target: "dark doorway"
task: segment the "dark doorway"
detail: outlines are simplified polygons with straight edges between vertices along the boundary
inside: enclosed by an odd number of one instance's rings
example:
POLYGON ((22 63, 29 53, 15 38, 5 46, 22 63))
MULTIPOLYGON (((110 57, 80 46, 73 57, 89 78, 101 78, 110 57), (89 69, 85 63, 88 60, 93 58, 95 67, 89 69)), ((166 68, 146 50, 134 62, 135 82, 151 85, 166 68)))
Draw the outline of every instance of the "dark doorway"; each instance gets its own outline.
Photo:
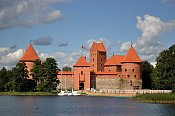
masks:
POLYGON ((80 82, 79 89, 80 90, 84 90, 84 82, 80 82))

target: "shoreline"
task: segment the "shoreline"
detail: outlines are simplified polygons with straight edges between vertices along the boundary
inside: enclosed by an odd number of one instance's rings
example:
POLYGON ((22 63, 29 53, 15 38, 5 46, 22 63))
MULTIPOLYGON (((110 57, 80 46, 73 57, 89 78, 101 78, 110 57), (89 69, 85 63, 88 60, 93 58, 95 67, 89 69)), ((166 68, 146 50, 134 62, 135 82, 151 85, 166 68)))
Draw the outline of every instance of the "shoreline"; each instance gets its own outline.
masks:
MULTIPOLYGON (((81 96, 87 96, 94 97, 92 96, 107 97, 118 97, 129 98, 138 102, 148 103, 163 104, 175 104, 175 100, 174 100, 175 98, 174 97, 171 99, 166 99, 169 97, 161 97, 161 99, 156 99, 155 94, 149 94, 149 95, 151 97, 143 98, 143 96, 147 96, 148 94, 139 94, 139 95, 128 93, 130 94, 121 94, 123 93, 117 94, 101 93, 82 93, 81 96), (149 98, 153 97, 152 98, 152 99, 149 98)), ((0 96, 57 96, 57 93, 49 92, 0 92, 0 96)), ((175 94, 157 94, 160 95, 173 96, 175 95, 175 94)))
POLYGON ((149 100, 135 99, 135 98, 132 100, 136 100, 138 102, 147 103, 160 104, 175 104, 175 101, 173 100, 165 101, 167 100, 149 100))
POLYGON ((57 96, 57 93, 47 92, 0 92, 0 96, 57 96))

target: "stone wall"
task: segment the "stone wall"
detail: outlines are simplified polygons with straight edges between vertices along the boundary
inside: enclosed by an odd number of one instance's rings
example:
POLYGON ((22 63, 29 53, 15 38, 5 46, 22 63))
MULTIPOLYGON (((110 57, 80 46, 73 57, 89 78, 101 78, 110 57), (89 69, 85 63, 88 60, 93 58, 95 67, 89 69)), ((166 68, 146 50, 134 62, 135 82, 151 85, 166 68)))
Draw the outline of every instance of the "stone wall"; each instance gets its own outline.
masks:
POLYGON ((59 89, 64 89, 62 90, 66 89, 69 90, 73 89, 73 76, 71 75, 64 75, 60 76, 62 75, 57 75, 57 77, 59 80, 58 90, 59 89))
POLYGON ((121 78, 116 75, 91 75, 91 88, 98 89, 96 90, 105 89, 124 89, 124 90, 126 89, 131 90, 129 89, 134 89, 134 87, 139 87, 136 89, 141 89, 141 85, 142 81, 141 80, 131 79, 133 80, 129 79, 125 79, 121 78))

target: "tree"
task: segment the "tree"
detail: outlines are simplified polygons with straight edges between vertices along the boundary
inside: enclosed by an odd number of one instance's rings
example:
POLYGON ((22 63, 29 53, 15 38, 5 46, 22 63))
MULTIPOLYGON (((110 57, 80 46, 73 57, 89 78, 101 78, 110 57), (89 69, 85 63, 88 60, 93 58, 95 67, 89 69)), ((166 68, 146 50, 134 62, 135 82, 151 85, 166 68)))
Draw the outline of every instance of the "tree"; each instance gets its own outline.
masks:
POLYGON ((68 72, 72 70, 72 68, 67 66, 63 67, 62 71, 67 71, 68 72))
POLYGON ((44 91, 47 91, 56 90, 57 84, 57 75, 58 69, 57 64, 54 58, 47 58, 45 62, 43 62, 42 67, 43 65, 44 74, 43 72, 44 82, 44 91))
POLYGON ((34 67, 31 69, 32 74, 31 72, 32 78, 35 82, 37 86, 36 85, 36 90, 39 91, 43 91, 44 89, 44 77, 45 79, 44 74, 44 69, 41 63, 41 61, 37 60, 33 63, 35 63, 34 67))
POLYGON ((33 80, 28 79, 29 75, 28 77, 28 72, 27 67, 25 63, 26 62, 21 62, 17 63, 16 67, 12 69, 13 73, 13 80, 14 80, 13 82, 14 86, 14 90, 16 91, 23 92, 30 91, 34 91, 35 89, 35 84, 33 80))
POLYGON ((8 81, 7 71, 5 67, 3 67, 0 71, 0 91, 5 91, 5 86, 8 81))
POLYGON ((172 89, 175 84, 175 44, 173 45, 168 49, 161 52, 160 53, 158 57, 156 59, 157 62, 156 67, 153 73, 154 73, 153 76, 153 82, 154 86, 152 86, 156 89, 172 89))
POLYGON ((153 70, 153 66, 147 61, 143 61, 142 64, 142 88, 145 89, 151 89, 151 75, 153 70))

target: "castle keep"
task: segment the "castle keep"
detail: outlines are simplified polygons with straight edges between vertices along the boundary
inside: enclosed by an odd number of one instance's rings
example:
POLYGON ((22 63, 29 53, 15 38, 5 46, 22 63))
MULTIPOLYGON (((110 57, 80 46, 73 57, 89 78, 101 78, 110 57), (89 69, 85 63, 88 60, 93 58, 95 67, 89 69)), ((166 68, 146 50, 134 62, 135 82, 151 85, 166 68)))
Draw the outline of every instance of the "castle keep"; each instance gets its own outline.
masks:
MULTIPOLYGON (((73 66, 73 71, 71 72, 67 72, 59 71, 57 75, 57 77, 59 80, 58 88, 61 89, 87 90, 94 89, 98 90, 103 89, 141 89, 142 85, 141 72, 141 64, 142 62, 132 45, 126 54, 127 55, 113 55, 108 59, 107 60, 107 55, 105 47, 103 43, 101 43, 93 42, 93 43, 90 50, 90 58, 89 63, 83 55, 81 56, 73 66)), ((30 43, 28 47, 19 61, 21 62, 25 62, 28 70, 29 72, 29 79, 32 79, 32 76, 30 76, 30 70, 33 68, 35 59, 40 61, 40 60, 31 43, 30 43)))
POLYGON ((141 89, 142 85, 141 72, 141 59, 140 59, 132 45, 131 46, 126 55, 113 55, 108 60, 106 54, 106 50, 104 44, 102 43, 93 42, 93 43, 90 50, 90 60, 91 61, 87 62, 85 57, 84 56, 80 56, 80 57, 74 65, 73 68, 73 72, 59 72, 57 76, 60 82, 59 84, 59 88, 62 89, 69 89, 73 88, 75 90, 89 90, 92 88, 99 90, 102 89, 141 89))

